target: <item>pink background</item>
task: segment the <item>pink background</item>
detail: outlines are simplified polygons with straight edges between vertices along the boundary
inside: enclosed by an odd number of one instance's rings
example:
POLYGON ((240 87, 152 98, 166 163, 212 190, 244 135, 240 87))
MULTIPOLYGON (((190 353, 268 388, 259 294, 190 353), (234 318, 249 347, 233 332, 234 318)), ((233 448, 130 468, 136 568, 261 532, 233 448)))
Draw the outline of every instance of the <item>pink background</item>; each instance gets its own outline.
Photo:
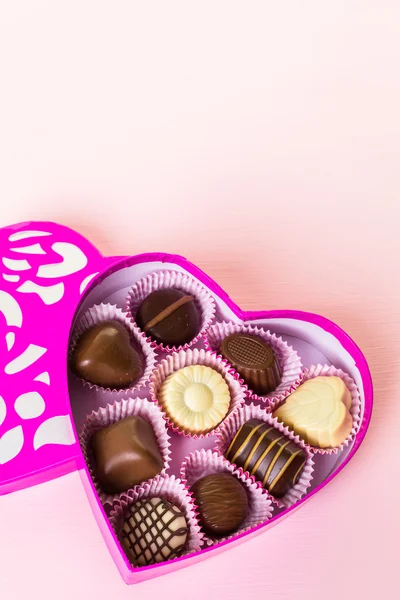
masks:
POLYGON ((27 219, 52 219, 76 228, 109 255, 161 250, 185 255, 217 280, 244 309, 292 308, 323 313, 348 331, 361 346, 370 363, 375 386, 375 408, 368 438, 348 468, 313 500, 276 528, 241 546, 191 568, 132 588, 124 586, 103 542, 77 474, 0 499, 0 594, 8 600, 31 598, 163 598, 251 597, 260 594, 276 599, 347 599, 362 591, 363 598, 395 597, 398 587, 400 401, 397 380, 400 327, 399 231, 400 85, 399 4, 397 0, 246 2, 225 1, 179 2, 1 0, 0 13, 0 226, 27 219))

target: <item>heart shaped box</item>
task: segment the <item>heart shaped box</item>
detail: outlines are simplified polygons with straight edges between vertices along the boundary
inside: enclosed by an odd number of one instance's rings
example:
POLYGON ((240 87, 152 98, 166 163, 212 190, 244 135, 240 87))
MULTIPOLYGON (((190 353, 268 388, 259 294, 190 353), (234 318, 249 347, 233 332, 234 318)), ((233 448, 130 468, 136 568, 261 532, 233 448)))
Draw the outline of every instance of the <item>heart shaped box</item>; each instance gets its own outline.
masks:
MULTIPOLYGON (((158 253, 149 253, 128 257, 105 257, 81 235, 63 226, 47 222, 27 222, 0 229, 1 282, 0 291, 0 494, 6 494, 78 470, 94 513, 111 554, 125 582, 134 583, 167 573, 192 564, 265 531, 313 496, 344 468, 354 455, 364 438, 370 421, 373 401, 372 381, 366 360, 361 351, 348 335, 334 323, 316 314, 289 310, 243 312, 212 279, 181 256, 158 253), (178 271, 189 275, 211 293, 216 303, 216 320, 261 327, 280 336, 298 352, 305 369, 314 364, 332 365, 350 375, 357 385, 361 397, 360 418, 357 431, 349 443, 338 453, 315 455, 312 482, 305 495, 290 507, 275 506, 270 520, 227 540, 166 563, 137 568, 131 566, 122 550, 108 517, 112 507, 101 503, 94 486, 78 440, 78 433, 87 414, 117 400, 111 391, 98 391, 82 384, 68 372, 67 361, 70 337, 74 323, 93 305, 101 303, 115 304, 124 310, 129 288, 142 278, 160 270, 178 271)), ((171 433, 171 460, 167 475, 178 476, 185 459, 193 451, 215 449, 215 438, 193 439, 171 433)), ((140 397, 149 397, 148 387, 139 390, 140 397)), ((165 357, 165 353, 158 352, 157 361, 165 357)), ((201 340, 195 347, 205 347, 201 340)))

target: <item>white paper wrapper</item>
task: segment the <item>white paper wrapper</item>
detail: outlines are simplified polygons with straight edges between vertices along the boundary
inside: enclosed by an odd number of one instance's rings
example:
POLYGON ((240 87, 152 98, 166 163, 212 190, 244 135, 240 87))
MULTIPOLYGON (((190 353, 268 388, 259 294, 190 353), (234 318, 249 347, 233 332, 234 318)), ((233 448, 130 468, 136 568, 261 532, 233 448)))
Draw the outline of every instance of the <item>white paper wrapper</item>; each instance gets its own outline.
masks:
POLYGON ((228 364, 226 360, 212 352, 201 349, 187 350, 174 353, 162 360, 154 371, 150 381, 150 395, 152 400, 159 403, 163 412, 165 412, 169 427, 176 433, 197 439, 209 436, 215 434, 219 429, 221 424, 210 431, 205 432, 201 434, 195 434, 187 430, 183 430, 173 422, 173 416, 167 413, 165 407, 160 404, 158 400, 158 392, 164 380, 172 373, 187 366, 194 365, 204 365, 214 369, 223 376, 229 387, 231 398, 229 409, 226 418, 231 414, 238 410, 245 400, 246 391, 238 380, 239 376, 228 364))
POLYGON ((232 334, 241 332, 256 336, 272 347, 281 369, 282 373, 281 383, 275 390, 266 395, 262 396, 258 395, 250 389, 242 379, 239 379, 248 390, 248 397, 253 401, 257 401, 266 402, 271 409, 271 411, 300 384, 302 376, 302 365, 301 360, 297 352, 280 337, 266 330, 259 327, 246 324, 241 324, 230 322, 220 322, 212 325, 205 333, 203 337, 206 347, 211 350, 220 354, 219 348, 223 339, 232 334))
MULTIPOLYGON (((188 348, 196 343, 208 328, 214 318, 215 312, 215 303, 214 299, 208 290, 190 276, 184 273, 176 271, 157 271, 143 278, 134 284, 129 290, 126 302, 126 308, 129 318, 134 322, 136 313, 142 301, 152 292, 160 289, 171 288, 175 288, 180 290, 193 297, 197 306, 201 313, 201 328, 197 335, 188 343, 182 346, 171 346, 159 344, 148 337, 146 339, 152 346, 161 350, 170 351, 175 351, 188 348)), ((146 333, 142 332, 142 336, 146 337, 146 333)))
MULTIPOLYGON (((303 497, 306 493, 311 484, 313 469, 313 459, 312 454, 309 448, 299 436, 295 436, 293 432, 291 431, 276 419, 262 407, 251 404, 243 407, 224 422, 217 435, 216 448, 219 453, 223 455, 229 446, 236 433, 244 423, 253 418, 260 420, 274 427, 297 445, 304 450, 307 455, 307 459, 299 480, 297 484, 291 488, 282 498, 275 498, 271 495, 268 496, 280 507, 290 507, 303 497)), ((263 485, 247 472, 245 473, 260 487, 263 485)), ((239 473, 244 469, 238 468, 239 473)))
POLYGON ((95 487, 100 498, 103 503, 111 503, 114 499, 119 497, 119 494, 111 495, 107 494, 102 490, 96 477, 93 458, 90 448, 90 439, 94 433, 116 422, 133 415, 141 417, 150 423, 153 428, 164 463, 164 467, 160 474, 164 474, 168 467, 170 459, 170 439, 167 431, 166 422, 163 414, 158 405, 145 399, 137 398, 130 398, 121 400, 102 408, 88 416, 81 429, 80 438, 80 442, 83 454, 95 487))
MULTIPOLYGON (((333 366, 323 365, 318 364, 311 366, 304 371, 302 383, 308 380, 321 376, 336 376, 343 380, 351 395, 352 401, 350 411, 353 421, 353 427, 350 435, 338 446, 334 448, 321 448, 307 444, 306 445, 314 454, 337 454, 352 443, 360 425, 361 399, 359 391, 353 379, 347 374, 333 366)), ((284 405, 284 402, 279 403, 284 405)))
POLYGON ((69 357, 71 358, 81 335, 86 331, 99 323, 112 320, 120 322, 128 331, 130 335, 132 344, 141 356, 143 364, 143 372, 140 378, 128 388, 120 389, 115 389, 105 388, 94 384, 82 378, 79 378, 82 383, 87 386, 98 391, 111 391, 117 396, 125 396, 133 391, 137 391, 146 385, 150 378, 152 372, 156 363, 156 352, 146 340, 139 329, 131 322, 126 313, 114 305, 108 304, 102 304, 94 306, 86 311, 82 316, 77 324, 74 328, 69 350, 69 357))
MULTIPOLYGON (((204 538, 207 545, 213 545, 232 538, 243 532, 247 531, 271 518, 273 510, 273 506, 269 495, 261 488, 248 476, 242 471, 237 470, 232 464, 219 454, 210 450, 202 450, 194 452, 184 459, 181 469, 181 473, 182 481, 188 486, 189 491, 196 481, 208 475, 219 473, 227 473, 237 478, 245 486, 249 504, 249 513, 242 525, 235 533, 223 538, 214 538, 204 534, 204 538)), ((194 502, 196 505, 196 500, 194 497, 194 502)))
POLYGON ((166 499, 171 502, 181 510, 185 516, 189 530, 188 538, 182 556, 196 552, 200 550, 203 544, 203 535, 200 529, 193 500, 186 487, 181 481, 173 476, 158 476, 147 483, 143 486, 137 487, 125 493, 120 495, 113 505, 110 515, 110 521, 117 535, 121 529, 124 517, 127 507, 139 500, 149 499, 157 497, 166 499))

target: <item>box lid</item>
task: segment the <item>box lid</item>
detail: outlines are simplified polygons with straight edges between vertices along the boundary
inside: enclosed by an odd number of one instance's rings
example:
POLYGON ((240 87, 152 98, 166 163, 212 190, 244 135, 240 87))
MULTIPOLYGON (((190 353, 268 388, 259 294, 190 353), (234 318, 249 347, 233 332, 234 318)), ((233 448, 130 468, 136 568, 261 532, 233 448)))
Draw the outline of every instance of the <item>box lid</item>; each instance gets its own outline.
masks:
POLYGON ((68 393, 67 370, 68 343, 72 321, 83 294, 93 279, 118 259, 103 257, 97 249, 79 234, 66 227, 48 222, 27 222, 0 229, 0 494, 5 493, 47 480, 75 469, 78 450, 68 393))

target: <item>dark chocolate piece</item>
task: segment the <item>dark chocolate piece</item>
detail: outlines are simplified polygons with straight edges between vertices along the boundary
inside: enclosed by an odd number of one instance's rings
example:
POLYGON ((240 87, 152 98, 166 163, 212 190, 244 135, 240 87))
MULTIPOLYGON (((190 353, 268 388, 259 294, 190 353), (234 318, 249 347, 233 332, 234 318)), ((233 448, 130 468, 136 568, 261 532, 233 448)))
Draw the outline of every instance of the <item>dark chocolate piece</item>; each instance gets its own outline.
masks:
POLYGON ((94 458, 96 475, 103 490, 107 493, 111 494, 123 492, 142 482, 155 476, 160 473, 164 466, 163 461, 152 426, 144 418, 137 416, 130 416, 107 427, 95 433, 91 438, 90 443, 94 458))
POLYGON ((299 479, 306 460, 306 453, 283 434, 270 425, 256 419, 251 419, 242 425, 234 437, 230 445, 225 453, 225 457, 231 462, 247 471, 262 483, 263 487, 276 497, 282 497, 299 479))
POLYGON ((171 288, 167 288, 154 291, 147 296, 142 302, 139 307, 135 318, 139 327, 156 341, 165 345, 174 346, 179 346, 188 343, 199 333, 201 325, 201 316, 193 297, 177 289, 171 288))
POLYGON ((221 537, 237 531, 247 516, 248 512, 248 501, 247 494, 242 484, 233 476, 227 473, 217 473, 205 477, 199 480, 192 486, 191 491, 194 495, 196 504, 198 508, 201 526, 206 534, 212 537, 221 537))
POLYGON ((106 388, 119 389, 128 387, 140 377, 143 371, 141 357, 131 345, 129 332, 120 321, 106 321, 97 324, 83 333, 78 341, 71 360, 71 368, 78 376, 92 383, 106 388))
POLYGON ((239 373, 251 390, 260 395, 264 395, 275 390, 281 382, 281 370, 272 348, 261 339, 256 336, 245 333, 235 333, 226 337, 222 342, 220 346, 220 352, 231 364, 239 373))
POLYGON ((181 510, 165 499, 157 498, 152 498, 148 500, 141 500, 128 507, 123 524, 122 529, 119 534, 120 541, 126 552, 128 558, 133 566, 142 566, 149 565, 179 557, 185 546, 189 531, 185 517, 181 510))

